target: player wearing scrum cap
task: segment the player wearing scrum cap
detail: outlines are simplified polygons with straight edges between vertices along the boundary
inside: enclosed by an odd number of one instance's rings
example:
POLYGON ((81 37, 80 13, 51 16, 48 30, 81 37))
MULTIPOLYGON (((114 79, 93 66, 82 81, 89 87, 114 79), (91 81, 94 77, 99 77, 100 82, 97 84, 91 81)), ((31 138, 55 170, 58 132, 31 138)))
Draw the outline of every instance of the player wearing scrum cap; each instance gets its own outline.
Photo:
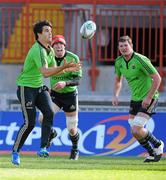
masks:
MULTIPOLYGON (((56 114, 61 109, 65 112, 66 118, 66 124, 72 144, 72 147, 70 157, 71 160, 77 160, 79 156, 78 146, 79 134, 77 127, 78 123, 78 95, 77 86, 79 85, 81 77, 82 77, 82 70, 70 72, 69 73, 67 69, 58 75, 50 77, 51 91, 51 96, 52 100, 54 103, 54 110, 56 114)), ((57 35, 53 37, 52 44, 55 54, 55 59, 57 67, 59 67, 63 66, 65 60, 68 63, 72 61, 76 63, 80 63, 79 57, 75 54, 71 52, 66 50, 66 42, 64 36, 60 35, 57 35)), ((56 131, 52 129, 52 131, 50 135, 49 144, 56 135, 56 131)), ((42 114, 40 114, 40 119, 42 122, 42 114)))

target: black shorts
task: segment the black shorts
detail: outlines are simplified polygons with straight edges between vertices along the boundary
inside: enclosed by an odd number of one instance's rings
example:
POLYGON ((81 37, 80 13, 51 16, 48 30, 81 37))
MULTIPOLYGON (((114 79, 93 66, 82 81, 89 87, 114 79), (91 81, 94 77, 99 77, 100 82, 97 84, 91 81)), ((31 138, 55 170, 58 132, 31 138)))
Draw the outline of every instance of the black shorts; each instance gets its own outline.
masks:
POLYGON ((73 112, 77 110, 78 108, 78 93, 76 91, 68 93, 59 93, 52 90, 51 91, 51 96, 52 100, 59 108, 63 109, 64 112, 73 112))
POLYGON ((142 112, 150 116, 151 117, 154 113, 155 115, 155 111, 158 103, 158 99, 152 99, 151 103, 150 104, 147 108, 143 108, 142 105, 142 101, 131 101, 130 103, 130 107, 129 114, 133 115, 137 115, 138 112, 142 112))

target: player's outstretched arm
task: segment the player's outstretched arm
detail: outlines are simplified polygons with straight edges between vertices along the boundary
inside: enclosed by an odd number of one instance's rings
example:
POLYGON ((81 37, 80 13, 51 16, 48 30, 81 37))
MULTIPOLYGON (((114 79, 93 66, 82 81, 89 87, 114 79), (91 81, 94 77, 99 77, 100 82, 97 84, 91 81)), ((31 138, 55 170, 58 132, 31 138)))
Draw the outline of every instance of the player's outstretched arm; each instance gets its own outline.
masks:
POLYGON ((81 70, 82 65, 81 62, 75 63, 73 58, 71 65, 70 63, 70 68, 68 65, 66 59, 64 59, 64 64, 62 65, 66 68, 63 69, 63 73, 68 72, 75 72, 81 70))
POLYGON ((60 72, 64 73, 66 71, 72 71, 72 72, 80 70, 81 66, 81 64, 79 63, 74 63, 73 61, 69 62, 65 62, 67 61, 65 60, 64 64, 61 66, 48 67, 48 65, 46 64, 41 68, 40 69, 40 70, 44 77, 50 77, 50 76, 59 74, 60 72))
POLYGON ((70 80, 68 81, 60 81, 55 84, 53 88, 54 90, 58 90, 62 89, 67 86, 77 86, 81 83, 80 82, 81 77, 77 76, 72 76, 74 77, 70 80))

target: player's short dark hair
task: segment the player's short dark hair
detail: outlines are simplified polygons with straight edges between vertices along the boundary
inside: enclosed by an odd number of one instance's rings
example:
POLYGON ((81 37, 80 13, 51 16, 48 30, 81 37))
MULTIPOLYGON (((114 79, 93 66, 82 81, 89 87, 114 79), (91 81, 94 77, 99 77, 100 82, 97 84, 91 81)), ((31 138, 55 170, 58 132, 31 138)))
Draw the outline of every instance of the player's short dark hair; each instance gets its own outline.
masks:
POLYGON ((118 45, 120 41, 121 42, 125 42, 126 40, 130 45, 134 44, 132 43, 132 39, 130 37, 126 35, 127 36, 121 36, 118 41, 118 45))
POLYGON ((46 20, 42 20, 44 21, 39 21, 34 24, 33 27, 33 31, 35 35, 35 38, 37 41, 38 37, 38 33, 42 33, 43 27, 44 26, 48 26, 52 28, 52 24, 48 21, 46 20))

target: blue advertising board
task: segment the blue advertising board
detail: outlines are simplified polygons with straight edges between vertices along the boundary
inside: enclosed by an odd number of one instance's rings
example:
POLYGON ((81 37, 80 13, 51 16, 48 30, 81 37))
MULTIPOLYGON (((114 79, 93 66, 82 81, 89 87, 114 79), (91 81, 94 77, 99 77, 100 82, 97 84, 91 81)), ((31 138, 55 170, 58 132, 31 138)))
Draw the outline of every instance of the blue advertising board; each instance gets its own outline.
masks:
MULTIPOLYGON (((79 147, 80 155, 91 155, 96 156, 100 155, 115 156, 139 156, 146 152, 145 151, 132 136, 130 131, 130 127, 128 123, 128 113, 123 112, 79 112, 79 130, 80 134, 79 147)), ((0 112, 0 152, 7 152, 11 151, 18 131, 23 122, 22 112, 0 112)), ((63 112, 60 112, 54 116, 54 127, 57 131, 58 135, 54 140, 52 145, 49 150, 51 152, 55 152, 61 154, 69 154, 71 147, 71 142, 68 136, 68 132, 66 128, 65 116, 63 112)), ((165 133, 166 121, 165 122, 166 113, 159 112, 158 114, 154 115, 153 119, 150 119, 146 127, 157 137, 162 140, 166 145, 166 137, 165 133)), ((22 149, 23 152, 31 152, 38 151, 40 147, 41 128, 39 123, 37 119, 36 126, 28 137, 22 149)))

